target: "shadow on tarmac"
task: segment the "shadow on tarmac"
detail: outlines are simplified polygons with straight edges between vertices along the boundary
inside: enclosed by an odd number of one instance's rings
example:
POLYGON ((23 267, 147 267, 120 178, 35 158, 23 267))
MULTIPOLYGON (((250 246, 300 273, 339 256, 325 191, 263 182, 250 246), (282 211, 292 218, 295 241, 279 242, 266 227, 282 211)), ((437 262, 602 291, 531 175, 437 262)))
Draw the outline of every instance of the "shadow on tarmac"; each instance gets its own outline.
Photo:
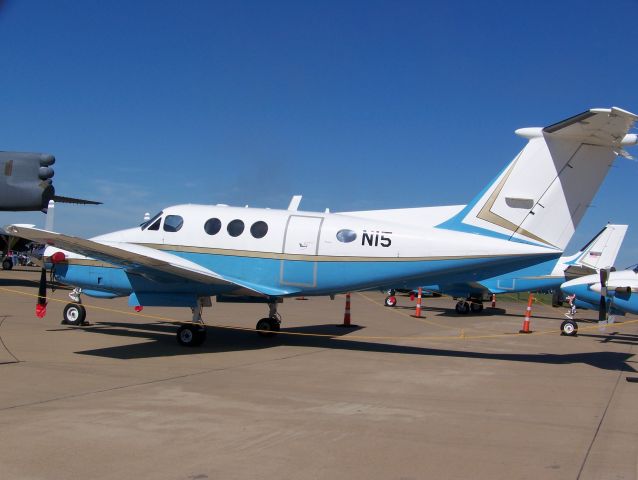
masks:
MULTIPOLYGON (((94 325, 86 327, 68 327, 74 330, 80 329, 92 333, 121 336, 147 340, 136 344, 80 351, 75 352, 79 354, 119 359, 134 359, 262 349, 277 346, 294 346, 383 353, 444 357, 448 357, 546 364, 550 365, 577 364, 585 364, 605 370, 636 372, 627 362, 634 354, 608 351, 569 354, 526 354, 488 353, 387 344, 360 340, 349 340, 343 336, 360 328, 344 329, 334 325, 319 325, 291 328, 283 331, 290 332, 329 335, 333 337, 294 336, 280 335, 264 338, 251 331, 233 330, 207 325, 207 340, 202 346, 193 348, 182 347, 177 344, 175 339, 176 325, 156 323, 147 324, 100 322, 94 325)), ((638 343, 636 336, 631 336, 634 341, 638 343)))
MULTIPOLYGON (((17 278, 0 278, 0 287, 31 287, 36 289, 36 294, 39 286, 39 279, 30 280, 17 278)), ((47 291, 49 292, 57 290, 72 290, 68 286, 57 283, 51 283, 51 281, 47 280, 47 291)))
POLYGON ((34 280, 28 280, 16 278, 0 278, 0 287, 29 287, 38 288, 39 282, 34 280))
MULTIPOLYGON (((505 309, 497 307, 495 308, 487 307, 482 311, 477 313, 471 312, 465 314, 459 313, 453 308, 435 307, 424 305, 421 309, 424 313, 431 312, 437 313, 441 317, 468 318, 468 319, 479 318, 494 316, 501 316, 521 318, 525 315, 525 306, 520 313, 508 313, 505 309)), ((387 307, 388 309, 392 308, 395 309, 412 311, 416 310, 414 306, 397 306, 393 307, 387 307)), ((532 310, 532 318, 547 319, 556 319, 556 316, 546 316, 535 314, 532 310)))
POLYGON ((580 333, 578 336, 597 339, 600 339, 600 343, 611 343, 625 345, 638 345, 638 335, 622 333, 617 331, 604 334, 580 333))

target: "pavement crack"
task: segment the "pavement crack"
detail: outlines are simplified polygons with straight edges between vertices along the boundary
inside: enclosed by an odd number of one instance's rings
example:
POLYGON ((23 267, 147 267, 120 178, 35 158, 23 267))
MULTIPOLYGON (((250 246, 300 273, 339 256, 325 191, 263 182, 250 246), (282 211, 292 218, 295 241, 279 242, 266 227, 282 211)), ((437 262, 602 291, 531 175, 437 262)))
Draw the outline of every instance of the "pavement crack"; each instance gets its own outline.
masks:
MULTIPOLYGON (((3 339, 1 333, 0 336, 0 342, 4 348, 15 361, 5 362, 0 362, 0 365, 11 364, 19 363, 21 362, 6 345, 3 339)), ((5 315, 1 317, 0 324, 0 329, 8 316, 9 315, 5 315)))

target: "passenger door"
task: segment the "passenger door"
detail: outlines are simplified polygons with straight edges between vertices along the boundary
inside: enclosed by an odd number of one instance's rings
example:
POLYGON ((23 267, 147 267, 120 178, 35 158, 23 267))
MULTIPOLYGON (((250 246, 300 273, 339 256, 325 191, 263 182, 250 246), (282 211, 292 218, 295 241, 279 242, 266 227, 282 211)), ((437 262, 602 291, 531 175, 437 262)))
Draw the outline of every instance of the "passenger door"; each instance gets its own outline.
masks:
POLYGON ((316 217, 291 215, 288 220, 285 233, 283 249, 284 259, 281 260, 280 275, 280 284, 304 287, 317 287, 317 267, 316 256, 318 252, 318 244, 323 217, 316 217))

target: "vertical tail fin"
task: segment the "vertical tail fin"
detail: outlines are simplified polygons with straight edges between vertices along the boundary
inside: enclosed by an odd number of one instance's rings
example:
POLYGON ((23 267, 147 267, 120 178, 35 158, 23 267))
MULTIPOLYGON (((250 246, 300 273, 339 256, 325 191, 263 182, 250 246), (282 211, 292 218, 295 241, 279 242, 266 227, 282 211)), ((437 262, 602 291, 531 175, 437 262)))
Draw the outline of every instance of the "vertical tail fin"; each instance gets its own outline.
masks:
POLYGON ((595 270, 608 269, 614 266, 619 250, 623 242, 628 226, 622 225, 608 224, 603 230, 580 250, 574 262, 576 264, 591 268, 595 270))
POLYGON ((637 144, 638 135, 627 133, 638 117, 631 113, 614 107, 610 109, 593 109, 545 128, 528 128, 516 130, 517 134, 530 140, 526 146, 494 181, 457 215, 438 227, 454 229, 507 238, 514 241, 527 242, 564 250, 617 155, 627 155, 621 147, 637 144))

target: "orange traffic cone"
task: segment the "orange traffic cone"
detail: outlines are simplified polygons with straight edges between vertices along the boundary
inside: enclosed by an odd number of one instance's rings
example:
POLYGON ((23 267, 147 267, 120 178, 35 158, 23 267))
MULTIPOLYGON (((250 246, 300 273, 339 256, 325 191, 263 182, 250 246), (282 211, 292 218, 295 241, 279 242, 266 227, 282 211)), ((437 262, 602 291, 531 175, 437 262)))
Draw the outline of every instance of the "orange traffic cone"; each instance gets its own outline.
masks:
POLYGON ((416 307, 414 316, 412 317, 420 318, 421 316, 422 293, 422 287, 419 287, 418 290, 416 307))
POLYGON ((357 325, 352 325, 351 322, 351 295, 352 294, 348 293, 346 295, 346 299, 343 324, 337 325, 341 327, 352 328, 357 327, 357 325))
POLYGON ((525 316, 522 329, 518 332, 521 333, 533 333, 530 329, 530 320, 532 307, 532 303, 534 298, 532 293, 529 294, 527 309, 526 307, 526 309, 525 316))

